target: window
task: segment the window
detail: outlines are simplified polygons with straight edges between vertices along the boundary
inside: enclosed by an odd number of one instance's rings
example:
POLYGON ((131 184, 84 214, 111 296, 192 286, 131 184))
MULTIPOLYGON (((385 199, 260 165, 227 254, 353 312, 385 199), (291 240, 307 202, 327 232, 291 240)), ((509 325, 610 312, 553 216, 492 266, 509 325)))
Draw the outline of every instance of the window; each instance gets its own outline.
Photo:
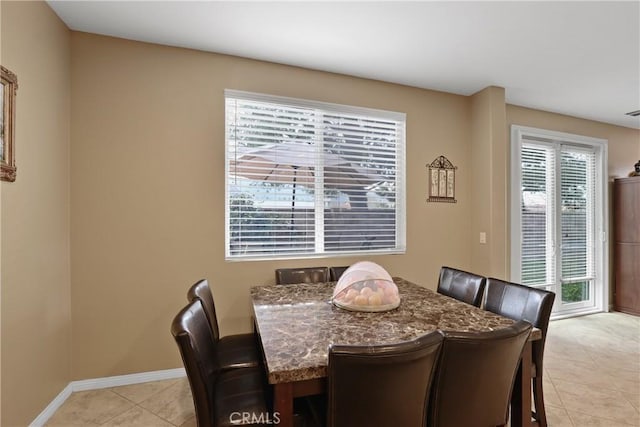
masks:
POLYGON ((556 293, 554 317, 602 310, 607 307, 606 270, 606 180, 606 141, 574 135, 514 126, 513 130, 512 193, 512 278, 526 285, 548 289, 556 293))
POLYGON ((356 254, 405 253, 405 114, 228 90, 225 92, 226 108, 226 259, 264 259, 356 254))

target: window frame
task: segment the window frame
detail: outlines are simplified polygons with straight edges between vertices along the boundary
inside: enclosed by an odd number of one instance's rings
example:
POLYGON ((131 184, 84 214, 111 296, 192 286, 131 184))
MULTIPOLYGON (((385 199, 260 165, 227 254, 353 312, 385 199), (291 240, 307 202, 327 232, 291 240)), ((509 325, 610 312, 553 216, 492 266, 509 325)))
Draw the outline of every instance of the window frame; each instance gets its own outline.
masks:
MULTIPOLYGON (((399 112, 302 99, 235 90, 226 88, 224 92, 225 112, 224 124, 225 128, 224 144, 225 154, 225 236, 224 244, 225 260, 233 262, 265 260, 304 259, 405 254, 406 252, 406 118, 406 114, 399 112), (230 188, 229 127, 227 121, 227 110, 226 103, 228 98, 237 98, 242 100, 263 102, 288 106, 320 110, 324 113, 367 116, 376 119, 398 121, 396 150, 395 154, 396 166, 395 172, 397 185, 395 196, 395 247, 382 249, 366 250, 318 251, 318 243, 312 253, 231 255, 231 241, 230 188)), ((324 213, 320 219, 316 218, 316 241, 319 235, 324 236, 324 213)), ((325 208, 317 206, 322 195, 316 192, 315 205, 316 212, 325 208)), ((323 189, 322 185, 316 184, 316 190, 323 189)))
MULTIPOLYGON (((562 144, 592 150, 596 153, 595 180, 595 215, 594 220, 596 229, 594 233, 596 266, 594 272, 599 281, 599 286, 594 284, 594 306, 590 308, 576 304, 575 308, 569 308, 558 311, 562 302, 561 295, 556 295, 552 319, 557 319, 596 312, 609 311, 609 292, 610 287, 609 268, 609 230, 608 173, 607 169, 608 161, 608 141, 604 139, 517 125, 511 125, 510 219, 511 249, 510 280, 517 283, 521 282, 521 252, 522 246, 521 229, 522 178, 521 157, 523 140, 529 137, 546 140, 548 145, 553 146, 556 151, 557 163, 556 174, 559 173, 560 158, 558 156, 562 144)), ((560 206, 560 194, 556 194, 555 205, 560 206)), ((556 223, 556 233, 560 232, 556 223)), ((547 288, 541 284, 541 288, 547 288)))

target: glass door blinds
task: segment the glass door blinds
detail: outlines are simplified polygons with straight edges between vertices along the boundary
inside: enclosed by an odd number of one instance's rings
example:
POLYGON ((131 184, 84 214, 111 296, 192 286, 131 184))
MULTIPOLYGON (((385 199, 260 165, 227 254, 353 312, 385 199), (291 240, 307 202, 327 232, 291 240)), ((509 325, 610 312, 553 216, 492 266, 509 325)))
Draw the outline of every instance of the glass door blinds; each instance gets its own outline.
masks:
POLYGON ((512 234, 515 238, 512 248, 512 277, 524 285, 545 288, 556 293, 554 317, 603 310, 606 299, 605 250, 604 237, 606 212, 604 203, 606 192, 602 170, 606 145, 592 139, 538 130, 527 132, 525 128, 516 128, 514 144, 512 206, 512 234))

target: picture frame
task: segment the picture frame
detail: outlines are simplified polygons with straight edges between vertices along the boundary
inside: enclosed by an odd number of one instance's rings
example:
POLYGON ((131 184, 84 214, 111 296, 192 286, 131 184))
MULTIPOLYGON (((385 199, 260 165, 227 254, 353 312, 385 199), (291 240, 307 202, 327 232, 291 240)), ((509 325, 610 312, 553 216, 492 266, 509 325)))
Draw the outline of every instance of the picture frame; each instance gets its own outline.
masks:
POLYGON ((2 108, 0 111, 0 180, 4 181, 13 182, 16 178, 15 151, 15 128, 16 106, 16 97, 18 85, 17 76, 12 72, 3 66, 0 66, 1 75, 0 96, 2 100, 2 108))
POLYGON ((432 162, 426 165, 428 171, 427 202, 437 202, 456 203, 455 194, 455 173, 457 169, 445 156, 440 156, 432 162))

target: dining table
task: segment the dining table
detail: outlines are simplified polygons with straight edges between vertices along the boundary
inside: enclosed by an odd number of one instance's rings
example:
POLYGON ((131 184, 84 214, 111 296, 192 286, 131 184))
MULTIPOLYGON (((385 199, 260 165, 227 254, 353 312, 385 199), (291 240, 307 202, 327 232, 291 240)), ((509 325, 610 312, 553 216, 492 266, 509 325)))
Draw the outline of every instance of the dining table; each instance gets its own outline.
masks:
MULTIPOLYGON (((332 304, 331 299, 336 282, 304 284, 256 286, 250 289, 256 330, 261 343, 268 380, 273 387, 273 411, 277 413, 282 427, 292 427, 294 418, 294 398, 326 393, 328 350, 329 344, 352 345, 369 345, 390 344, 411 340, 440 329, 444 331, 483 332, 511 326, 515 321, 438 293, 427 288, 398 277, 393 277, 401 299, 399 306, 395 309, 383 312, 365 312, 345 310, 332 304)), ((531 342, 541 338, 541 330, 534 328, 525 346, 516 378, 511 403, 511 427, 531 427, 531 342)))

